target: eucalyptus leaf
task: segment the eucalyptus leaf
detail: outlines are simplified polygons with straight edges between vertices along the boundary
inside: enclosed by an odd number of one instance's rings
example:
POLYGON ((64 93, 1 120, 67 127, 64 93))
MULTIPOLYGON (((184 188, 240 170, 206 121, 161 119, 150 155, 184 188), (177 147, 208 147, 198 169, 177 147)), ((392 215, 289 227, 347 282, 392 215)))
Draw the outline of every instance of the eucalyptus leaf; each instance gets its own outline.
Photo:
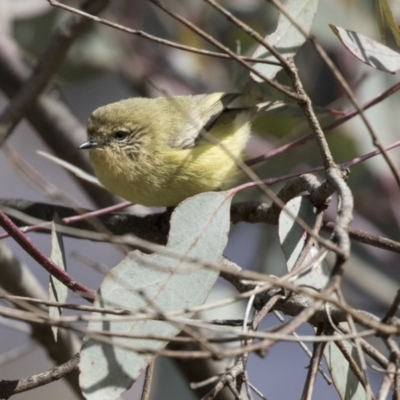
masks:
POLYGON ((390 73, 394 73, 400 69, 400 53, 394 51, 388 47, 368 37, 353 31, 342 28, 331 24, 330 27, 335 34, 350 53, 365 64, 369 65, 370 67, 390 73))
MULTIPOLYGON (((334 384, 342 400, 364 400, 369 398, 364 388, 350 367, 349 363, 335 343, 331 342, 326 345, 324 351, 324 355, 334 384)), ((360 363, 356 348, 348 341, 343 341, 343 343, 348 352, 360 367, 360 363)))
MULTIPOLYGON (((307 39, 282 12, 280 13, 276 30, 272 34, 267 36, 265 40, 279 52, 286 59, 293 57, 304 43, 307 39)), ((318 0, 287 0, 283 6, 285 10, 307 34, 310 32, 318 7, 318 0)), ((261 63, 255 63, 254 68, 269 79, 273 79, 283 66, 261 63)), ((260 58, 266 61, 276 62, 278 61, 265 47, 260 44, 253 55, 252 58, 260 58)), ((251 71, 251 78, 258 83, 264 81, 258 76, 251 71)))
MULTIPOLYGON (((202 193, 181 203, 172 214, 170 232, 165 252, 147 255, 137 251, 132 252, 106 276, 98 292, 94 305, 100 307, 125 309, 133 313, 144 312, 156 313, 160 316, 175 310, 184 310, 204 303, 219 274, 217 270, 204 266, 204 262, 219 263, 226 245, 230 222, 230 209, 231 197, 226 191, 217 193, 202 193), (193 264, 188 258, 202 260, 193 264)), ((168 341, 150 339, 151 335, 161 335, 167 338, 177 335, 183 328, 183 323, 168 322, 161 319, 125 320, 114 320, 92 321, 88 324, 88 333, 85 337, 81 353, 80 366, 80 383, 83 394, 88 399, 118 399, 121 393, 129 388, 154 357, 154 353, 164 348, 168 341), (91 336, 93 331, 103 331, 108 333, 142 335, 147 339, 120 338, 113 336, 111 345, 91 336), (150 353, 136 352, 127 348, 150 349, 150 353)), ((107 314, 93 313, 93 317, 107 317, 107 314)), ((184 317, 188 318, 193 314, 186 311, 184 317)))
MULTIPOLYGON (((62 234, 56 231, 56 224, 60 224, 61 220, 57 214, 55 214, 52 224, 51 237, 51 250, 50 259, 60 268, 66 271, 66 266, 65 251, 63 243, 62 234)), ((61 303, 65 303, 68 295, 68 288, 57 279, 50 275, 49 290, 49 300, 61 303)), ((62 308, 58 307, 49 307, 49 318, 56 320, 60 319, 62 312, 62 308)), ((58 326, 52 326, 52 331, 56 342, 57 341, 58 331, 58 326)))
POLYGON ((309 236, 301 226, 297 224, 292 215, 302 219, 311 229, 315 224, 317 216, 317 210, 311 202, 308 196, 298 196, 288 202, 280 214, 279 221, 279 238, 286 261, 288 272, 292 271, 297 265, 299 258, 302 257, 302 261, 300 267, 301 271, 303 266, 307 266, 304 271, 300 272, 295 281, 297 285, 305 286, 319 290, 324 288, 329 278, 329 271, 325 261, 326 253, 321 252, 318 244, 314 241, 312 245, 308 248, 307 254, 303 256, 303 252, 307 249, 307 245, 309 241, 309 236), (291 215, 284 211, 285 210, 289 211, 291 215))

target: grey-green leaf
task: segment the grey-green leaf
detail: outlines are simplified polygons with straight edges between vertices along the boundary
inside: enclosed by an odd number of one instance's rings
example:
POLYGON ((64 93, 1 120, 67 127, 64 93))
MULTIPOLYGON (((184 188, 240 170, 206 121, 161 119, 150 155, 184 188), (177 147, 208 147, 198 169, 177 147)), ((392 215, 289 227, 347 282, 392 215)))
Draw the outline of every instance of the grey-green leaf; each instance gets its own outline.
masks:
MULTIPOLYGON (((102 283, 95 302, 95 306, 127 309, 133 313, 144 310, 161 314, 196 306, 204 303, 219 274, 217 270, 205 267, 204 262, 219 263, 226 245, 230 222, 230 195, 224 191, 219 193, 203 193, 181 203, 172 214, 167 251, 180 256, 176 257, 162 252, 150 255, 146 255, 136 251, 129 253, 125 259, 111 271, 102 283), (198 259, 203 262, 196 263, 190 262, 187 257, 198 259)), ((126 348, 150 349, 153 354, 166 346, 167 341, 146 339, 112 338, 113 344, 107 344, 90 336, 90 331, 102 331, 138 335, 161 335, 167 337, 176 336, 182 329, 183 325, 159 320, 146 319, 133 321, 91 321, 88 326, 88 332, 81 351, 80 370, 80 383, 84 396, 88 399, 118 399, 122 392, 129 388, 155 355, 132 351, 126 348)), ((104 314, 92 313, 93 317, 107 316, 104 314)), ((185 318, 190 317, 192 313, 185 313, 185 318)))
MULTIPOLYGON (((51 250, 50 259, 62 269, 66 271, 66 267, 65 252, 63 242, 62 235, 56 231, 56 225, 61 223, 60 217, 56 214, 52 223, 51 240, 51 250)), ((61 303, 65 303, 68 295, 68 288, 62 283, 51 275, 50 274, 49 291, 49 300, 61 303)), ((62 316, 62 308, 56 307, 49 307, 49 318, 57 320, 62 316)), ((55 340, 57 342, 58 327, 53 326, 52 329, 55 340)))
POLYGON ((341 28, 331 24, 330 27, 335 34, 350 53, 364 63, 376 69, 390 73, 394 73, 400 69, 400 53, 394 51, 388 47, 376 41, 354 31, 341 28))
MULTIPOLYGON (((317 215, 317 211, 311 202, 308 196, 300 196, 294 198, 286 204, 285 209, 289 211, 291 215, 283 211, 280 213, 279 222, 279 238, 286 261, 287 266, 289 273, 293 269, 307 246, 308 240, 308 235, 300 225, 295 222, 292 215, 301 218, 311 229, 315 224, 317 215)), ((319 290, 326 286, 329 276, 329 270, 324 260, 326 253, 321 253, 318 245, 315 241, 303 259, 301 266, 307 266, 303 272, 301 272, 295 281, 296 284, 313 288, 319 290)))
MULTIPOLYGON (((369 398, 364 388, 352 370, 347 360, 338 348, 335 343, 331 342, 326 345, 324 351, 324 355, 334 384, 342 400, 364 400, 369 398)), ((356 348, 348 341, 343 341, 343 343, 349 353, 360 367, 360 364, 356 348)))
MULTIPOLYGON (((281 13, 278 20, 277 28, 272 34, 267 36, 265 40, 278 51, 280 55, 287 59, 294 56, 307 39, 294 25, 290 20, 281 13)), ((318 8, 318 0, 288 0, 283 4, 286 11, 303 30, 307 35, 310 31, 318 8)), ((274 65, 262 63, 254 64, 254 68, 269 79, 275 78, 276 74, 282 69, 282 65, 274 65)), ((277 60, 264 46, 259 45, 252 57, 256 58, 260 58, 267 61, 277 62, 277 60)), ((263 82, 261 78, 252 72, 251 77, 257 82, 263 82)))

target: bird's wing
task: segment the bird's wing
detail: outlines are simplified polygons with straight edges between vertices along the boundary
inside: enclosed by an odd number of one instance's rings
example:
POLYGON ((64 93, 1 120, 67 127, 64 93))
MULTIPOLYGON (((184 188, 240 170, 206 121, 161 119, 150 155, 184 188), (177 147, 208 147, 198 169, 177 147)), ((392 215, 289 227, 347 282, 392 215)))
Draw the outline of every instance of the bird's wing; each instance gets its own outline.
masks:
POLYGON ((215 93, 211 94, 194 95, 190 98, 191 106, 190 115, 185 117, 187 121, 182 131, 172 144, 172 147, 189 148, 193 147, 201 137, 201 133, 208 130, 212 127, 216 120, 232 101, 237 98, 241 94, 233 93, 215 93))
POLYGON ((198 95, 192 96, 192 100, 195 104, 196 109, 199 111, 199 119, 203 129, 208 130, 213 125, 215 121, 218 117, 227 107, 235 99, 241 95, 237 93, 214 93, 212 94, 198 95))

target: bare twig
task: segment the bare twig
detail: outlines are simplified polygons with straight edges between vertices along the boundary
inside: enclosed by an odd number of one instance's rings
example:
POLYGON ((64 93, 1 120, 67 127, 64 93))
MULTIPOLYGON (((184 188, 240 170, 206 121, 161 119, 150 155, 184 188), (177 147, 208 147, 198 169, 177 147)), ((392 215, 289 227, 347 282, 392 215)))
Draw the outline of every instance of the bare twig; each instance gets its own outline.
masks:
POLYGON ((314 112, 311 101, 305 92, 294 63, 292 62, 292 67, 289 76, 296 91, 304 100, 297 102, 303 111, 314 133, 316 141, 320 149, 328 180, 338 192, 341 200, 340 207, 338 215, 338 219, 334 229, 335 238, 341 251, 337 256, 336 263, 332 274, 338 277, 342 274, 344 265, 350 254, 350 242, 348 234, 348 228, 352 220, 353 204, 353 199, 351 191, 343 179, 343 175, 334 161, 326 139, 314 112))
MULTIPOLYGON (((81 214, 63 218, 62 217, 61 222, 67 225, 72 224, 79 222, 84 221, 89 218, 96 217, 96 218, 110 213, 115 212, 130 206, 132 204, 129 202, 123 202, 112 206, 97 210, 85 212, 81 214)), ((20 228, 21 232, 26 233, 34 231, 43 230, 44 228, 49 229, 51 226, 51 222, 43 222, 45 223, 34 225, 26 226, 20 228)), ((8 237, 7 233, 0 235, 0 240, 8 237)), ((71 208, 71 213, 76 213, 76 209, 71 208)), ((93 224, 90 228, 94 228, 93 224)))
POLYGON ((234 366, 230 368, 220 377, 219 381, 211 391, 207 395, 202 398, 202 400, 211 400, 215 399, 218 394, 224 387, 228 386, 235 384, 236 380, 238 376, 244 373, 244 366, 242 363, 241 359, 238 359, 234 366))
POLYGON ((69 288, 88 300, 92 301, 95 295, 95 292, 84 285, 76 281, 60 268, 51 260, 42 253, 32 242, 28 237, 24 235, 6 215, 0 209, 0 224, 20 246, 51 274, 63 283, 69 288))
MULTIPOLYGON (((0 285, 10 293, 21 296, 38 299, 46 299, 46 293, 42 290, 42 286, 37 280, 28 267, 19 261, 3 241, 0 244, 0 285)), ((35 342, 40 344, 50 359, 58 365, 65 362, 77 352, 80 346, 79 340, 70 332, 66 330, 60 330, 57 343, 54 342, 54 337, 50 327, 47 325, 38 325, 32 324, 29 326, 30 336, 35 342)), ((66 379, 77 395, 80 393, 79 386, 77 380, 77 374, 69 374, 66 379)), ((13 304, 18 307, 15 303, 13 304)))
POLYGON ((286 89, 286 88, 275 81, 269 79, 249 64, 239 56, 227 47, 222 44, 212 36, 208 34, 189 21, 187 19, 176 13, 169 8, 163 3, 158 0, 148 0, 154 4, 176 20, 180 22, 201 37, 216 47, 236 61, 247 69, 252 72, 264 81, 277 90, 289 98, 296 100, 298 100, 298 96, 294 93, 286 89))
MULTIPOLYGON (((210 57, 232 60, 232 59, 229 55, 206 50, 184 45, 149 34, 141 30, 135 30, 119 24, 96 16, 89 13, 61 3, 54 0, 48 0, 51 5, 89 19, 99 23, 116 29, 123 32, 128 33, 159 44, 176 49, 210 57)), ((239 57, 243 60, 249 62, 265 63, 266 64, 278 65, 280 63, 249 57, 239 57)))
MULTIPOLYGON (((370 233, 353 227, 349 227, 348 231, 350 238, 362 243, 366 244, 389 251, 397 253, 400 253, 400 243, 390 239, 381 236, 375 235, 370 233)), ((334 228, 334 223, 326 221, 322 227, 322 231, 332 232, 334 228)))
POLYGON ((388 337, 385 339, 385 343, 388 348, 390 352, 390 358, 388 363, 383 381, 378 394, 378 400, 383 400, 387 399, 390 390, 393 385, 394 387, 393 399, 398 399, 399 393, 399 388, 398 386, 399 382, 398 378, 399 374, 399 369, 400 351, 398 345, 393 337, 388 337))
POLYGON ((53 368, 45 372, 21 379, 9 381, 5 380, 0 381, 0 398, 8 398, 16 394, 20 393, 40 387, 60 379, 78 369, 79 358, 79 354, 76 354, 72 359, 61 365, 53 368))
MULTIPOLYGON (((115 235, 120 235, 132 234, 145 240, 160 244, 165 244, 169 228, 169 222, 167 213, 161 213, 145 216, 140 216, 115 213, 110 215, 103 215, 97 216, 103 225, 115 235)), ((52 221, 56 212, 61 219, 76 217, 76 211, 72 208, 59 205, 55 205, 19 199, 1 199, 0 204, 6 207, 10 207, 26 215, 42 221, 52 221)), ((73 225, 76 228, 89 231, 93 231, 93 227, 84 220, 79 221, 75 221, 73 225)), ((26 222, 13 217, 13 222, 20 226, 22 221, 24 225, 26 222)), ((49 232, 43 224, 38 232, 49 232)), ((93 236, 92 240, 96 240, 93 236)), ((90 213, 94 211, 87 211, 90 213)))
POLYGON ((229 20, 239 27, 242 31, 246 33, 256 41, 263 46, 278 60, 277 64, 282 66, 285 69, 289 71, 290 67, 285 57, 280 54, 278 50, 267 41, 260 35, 241 20, 237 18, 225 8, 213 0, 205 0, 205 2, 209 4, 223 15, 229 20))
MULTIPOLYGON (((360 345, 365 353, 366 354, 374 360, 383 368, 387 368, 389 361, 385 356, 374 347, 365 340, 359 337, 360 345)), ((350 331, 345 325, 341 324, 340 323, 338 327, 342 332, 346 333, 350 333, 350 331)))
POLYGON ((400 171, 385 150, 372 126, 366 117, 355 95, 350 86, 336 67, 326 52, 313 36, 308 35, 292 16, 285 10, 284 6, 276 0, 267 0, 270 2, 296 27, 298 31, 302 33, 305 37, 309 39, 317 52, 333 74, 344 90, 363 121, 372 139, 373 143, 381 152, 394 176, 399 187, 400 187, 400 171))
MULTIPOLYGON (((360 366, 357 370, 358 365, 354 359, 352 363, 349 359, 348 361, 350 367, 357 378, 361 371, 362 376, 362 380, 360 381, 363 385, 365 389, 368 400, 372 400, 376 398, 372 390, 369 380, 365 355, 362 349, 361 341, 359 336, 357 336, 358 330, 354 320, 350 314, 347 318, 351 332, 355 334, 354 344, 357 354, 360 366)), ((340 288, 336 291, 340 302, 344 305, 346 305, 346 301, 340 288)), ((337 334, 341 334, 340 330, 336 326, 335 328, 337 334)), ((340 349, 340 345, 344 345, 342 346, 345 347, 343 342, 340 344, 336 344, 340 349)), ((345 358, 347 356, 344 354, 345 358)))
POLYGON ((381 152, 390 169, 394 176, 398 186, 400 187, 400 172, 396 165, 391 158, 385 149, 379 138, 369 121, 366 117, 356 97, 351 89, 349 85, 344 78, 340 73, 322 47, 313 37, 311 41, 318 53, 326 63, 341 85, 345 91, 353 105, 356 109, 364 123, 369 133, 373 143, 381 152))
MULTIPOLYGON (((312 358, 312 354, 311 352, 304 342, 300 339, 299 335, 295 332, 293 332, 293 336, 299 339, 299 342, 298 342, 300 346, 307 355, 311 358, 312 358)), ((332 383, 332 381, 330 377, 324 372, 321 366, 319 364, 318 369, 321 375, 330 386, 332 383)), ((284 319, 278 311, 274 311, 274 315, 282 322, 284 322, 284 319)))
POLYGON ((155 360, 151 361, 146 370, 144 383, 141 396, 141 400, 149 400, 150 398, 150 394, 151 388, 154 372, 154 368, 155 360))
POLYGON ((386 323, 390 321, 390 319, 394 317, 396 314, 399 308, 400 304, 400 289, 399 289, 396 294, 395 298, 394 298, 392 303, 389 309, 385 315, 382 319, 382 322, 386 323))
MULTIPOLYGON (((315 343, 314 345, 313 352, 308 369, 307 377, 305 383, 302 395, 301 400, 311 400, 317 375, 318 369, 320 368, 320 364, 323 353, 326 343, 315 343)), ((322 332, 319 329, 319 333, 317 330, 317 335, 322 332)))
MULTIPOLYGON (((314 139, 314 135, 311 133, 278 147, 263 155, 258 156, 246 162, 249 166, 257 164, 270 159, 286 151, 299 146, 308 142, 314 139)), ((355 116, 359 114, 358 110, 353 110, 346 113, 332 122, 322 127, 323 132, 326 134, 331 132, 337 127, 343 124, 355 116)), ((400 83, 393 86, 372 100, 362 105, 361 108, 362 110, 366 110, 384 100, 393 94, 400 90, 400 83)), ((376 150, 373 154, 381 154, 380 150, 376 150)), ((386 146, 385 148, 387 151, 388 149, 386 146)))
POLYGON ((367 383, 362 370, 360 368, 357 363, 347 349, 342 341, 337 341, 339 342, 335 342, 335 344, 341 352, 342 354, 349 364, 349 366, 357 378, 365 388, 367 383))

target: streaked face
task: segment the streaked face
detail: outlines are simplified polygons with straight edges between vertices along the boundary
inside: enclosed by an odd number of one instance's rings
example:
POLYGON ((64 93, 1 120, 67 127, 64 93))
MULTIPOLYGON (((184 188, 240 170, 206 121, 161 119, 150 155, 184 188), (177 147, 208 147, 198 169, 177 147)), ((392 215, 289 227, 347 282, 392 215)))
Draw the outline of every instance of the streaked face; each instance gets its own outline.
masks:
POLYGON ((80 149, 89 149, 93 155, 99 151, 105 151, 111 155, 116 156, 126 156, 131 159, 137 159, 140 153, 151 138, 151 137, 141 125, 130 118, 122 116, 120 111, 115 113, 118 104, 111 104, 95 110, 89 119, 87 128, 88 134, 88 140, 80 146, 80 149))

